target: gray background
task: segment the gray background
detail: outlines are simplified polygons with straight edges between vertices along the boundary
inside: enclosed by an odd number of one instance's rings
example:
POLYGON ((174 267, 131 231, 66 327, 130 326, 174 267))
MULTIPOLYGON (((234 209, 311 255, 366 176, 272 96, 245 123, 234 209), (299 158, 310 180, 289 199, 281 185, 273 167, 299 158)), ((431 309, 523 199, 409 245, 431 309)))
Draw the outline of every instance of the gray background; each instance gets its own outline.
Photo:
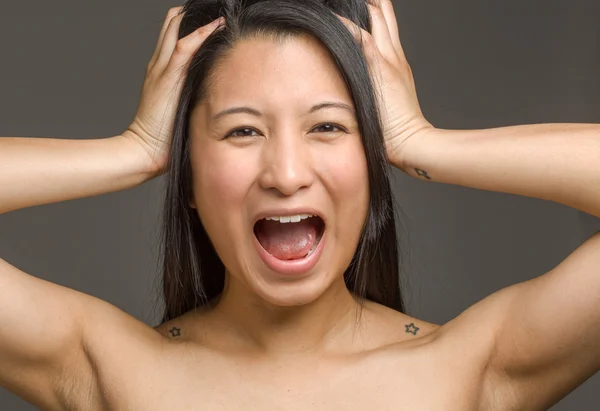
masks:
MULTIPOLYGON (((434 125, 445 128, 479 128, 537 122, 600 122, 600 52, 599 41, 600 1, 507 0, 491 2, 456 0, 395 1, 403 45, 414 72, 423 112, 434 125)), ((99 2, 29 0, 0 3, 0 136, 34 136, 72 138, 110 137, 123 131, 134 116, 146 65, 154 49, 161 23, 169 7, 179 5, 163 0, 107 0, 99 2)), ((482 298, 503 287, 541 275, 555 266, 600 227, 600 220, 568 207, 540 200, 434 183, 424 183, 394 170, 394 191, 403 212, 401 226, 407 277, 406 296, 411 314, 439 325, 451 319, 482 298)), ((162 182, 159 178, 133 190, 21 210, 0 216, 0 256, 30 274, 102 298, 146 322, 156 325, 160 308, 157 298, 157 230, 162 182)), ((559 403, 552 411, 598 409, 600 380, 597 374, 559 403)), ((0 388, 0 410, 36 409, 0 388)))

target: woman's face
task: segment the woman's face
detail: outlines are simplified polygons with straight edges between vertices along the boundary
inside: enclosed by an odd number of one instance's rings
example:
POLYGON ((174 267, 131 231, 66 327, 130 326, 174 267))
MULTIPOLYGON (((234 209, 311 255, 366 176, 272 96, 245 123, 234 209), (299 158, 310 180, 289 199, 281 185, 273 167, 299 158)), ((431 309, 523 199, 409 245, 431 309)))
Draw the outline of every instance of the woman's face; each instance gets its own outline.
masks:
POLYGON ((355 251, 366 216, 369 200, 367 165, 351 97, 327 50, 316 40, 308 36, 297 36, 278 43, 266 38, 245 39, 237 44, 220 63, 207 96, 193 111, 190 129, 194 198, 189 201, 198 211, 201 220, 229 275, 229 286, 244 289, 275 305, 286 306, 306 304, 316 299, 335 282, 341 281, 355 251), (320 216, 287 223, 263 219, 267 217, 281 217, 315 213, 320 216), (311 248, 314 252, 305 257, 311 248))

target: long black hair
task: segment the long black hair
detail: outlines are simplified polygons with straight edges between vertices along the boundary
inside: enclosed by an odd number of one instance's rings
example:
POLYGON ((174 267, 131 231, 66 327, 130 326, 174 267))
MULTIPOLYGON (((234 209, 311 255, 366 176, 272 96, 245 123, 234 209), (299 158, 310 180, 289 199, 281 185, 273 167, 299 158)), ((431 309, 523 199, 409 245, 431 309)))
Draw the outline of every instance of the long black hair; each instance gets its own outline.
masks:
POLYGON ((215 31, 198 50, 188 66, 174 122, 173 138, 167 172, 161 239, 162 247, 162 289, 165 306, 162 322, 166 322, 196 308, 205 306, 222 292, 224 286, 225 268, 213 247, 195 209, 189 206, 188 201, 192 196, 189 126, 190 113, 210 89, 210 77, 220 58, 240 40, 252 36, 265 36, 277 42, 298 35, 309 35, 321 42, 331 55, 352 96, 367 163, 370 198, 367 216, 355 253, 344 274, 345 284, 362 305, 365 298, 401 312, 405 312, 400 286, 398 249, 393 201, 380 115, 376 102, 374 86, 360 45, 334 13, 347 18, 370 33, 371 25, 366 0, 189 0, 184 6, 179 39, 223 15, 226 19, 226 26, 215 31))

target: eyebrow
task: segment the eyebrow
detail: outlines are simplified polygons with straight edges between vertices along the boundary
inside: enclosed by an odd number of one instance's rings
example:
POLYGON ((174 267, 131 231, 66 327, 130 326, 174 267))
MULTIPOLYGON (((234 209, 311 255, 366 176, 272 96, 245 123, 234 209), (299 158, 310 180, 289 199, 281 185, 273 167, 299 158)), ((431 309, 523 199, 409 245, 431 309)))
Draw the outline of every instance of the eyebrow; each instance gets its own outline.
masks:
MULTIPOLYGON (((213 116, 213 121, 226 115, 238 113, 244 113, 259 117, 263 114, 259 111, 250 107, 244 106, 234 107, 222 111, 213 116)), ((319 110, 327 108, 337 108, 346 110, 350 111, 354 116, 355 111, 351 106, 347 104, 342 102, 332 101, 326 101, 315 105, 310 109, 308 113, 311 114, 319 110)))

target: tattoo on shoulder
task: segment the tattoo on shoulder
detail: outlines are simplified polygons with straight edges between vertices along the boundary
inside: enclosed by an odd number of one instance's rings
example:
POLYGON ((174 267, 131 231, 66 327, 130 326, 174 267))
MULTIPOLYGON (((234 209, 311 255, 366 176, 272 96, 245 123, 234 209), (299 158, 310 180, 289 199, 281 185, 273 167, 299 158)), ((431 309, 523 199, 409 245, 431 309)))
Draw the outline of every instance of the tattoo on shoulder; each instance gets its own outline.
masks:
POLYGON ((416 168, 414 169, 418 176, 424 177, 425 178, 429 180, 431 180, 431 178, 428 174, 427 171, 420 169, 416 168))
POLYGON ((170 333, 172 337, 177 337, 181 336, 181 329, 176 327, 174 327, 168 332, 170 333))
POLYGON ((419 327, 416 327, 414 323, 410 322, 412 323, 405 325, 406 331, 406 333, 410 333, 416 336, 419 329, 419 327))

